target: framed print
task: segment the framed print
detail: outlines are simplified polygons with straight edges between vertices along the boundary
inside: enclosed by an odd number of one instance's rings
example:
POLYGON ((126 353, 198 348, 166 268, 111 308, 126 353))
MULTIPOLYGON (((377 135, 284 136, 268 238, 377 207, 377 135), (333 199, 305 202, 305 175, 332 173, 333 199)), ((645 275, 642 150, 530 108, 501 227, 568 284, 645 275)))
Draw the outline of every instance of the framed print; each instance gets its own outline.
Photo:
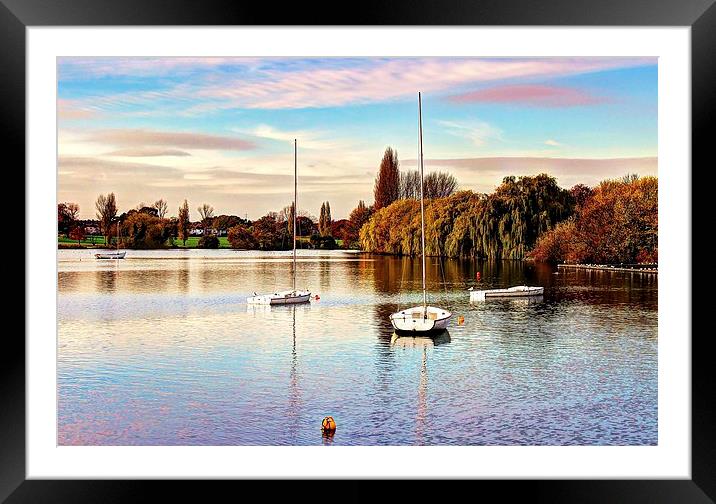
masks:
MULTIPOLYGON (((70 2, 3 2, 4 130, 25 167, 26 339, 6 354, 1 494, 8 502, 130 496, 143 485, 101 480, 192 479, 467 479, 552 500, 629 500, 710 502, 714 497, 713 395, 709 387, 707 338, 691 332, 691 297, 692 162, 706 155, 706 121, 713 110, 715 8, 709 1, 612 8, 553 1, 537 11, 521 2, 398 6, 383 15, 370 4, 347 23, 255 7, 178 2, 170 14, 159 5, 70 2)), ((365 483, 353 482, 353 494, 367 497, 365 483)))

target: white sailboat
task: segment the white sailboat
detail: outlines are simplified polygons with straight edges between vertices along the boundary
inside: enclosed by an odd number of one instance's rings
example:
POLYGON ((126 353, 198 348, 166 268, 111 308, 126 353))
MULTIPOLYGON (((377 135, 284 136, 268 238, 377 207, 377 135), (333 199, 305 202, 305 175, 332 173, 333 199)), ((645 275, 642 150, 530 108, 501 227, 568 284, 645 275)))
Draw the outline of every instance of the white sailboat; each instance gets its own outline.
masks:
POLYGON ((118 218, 117 223, 117 237, 116 252, 98 253, 95 254, 96 259, 121 259, 125 258, 126 251, 119 252, 119 238, 120 224, 118 218))
POLYGON ((421 202, 421 233, 422 265, 422 279, 423 301, 422 305, 403 310, 390 315, 390 321, 397 333, 425 334, 441 332, 448 327, 452 313, 445 309, 427 305, 425 255, 425 231, 423 181, 423 160, 422 127, 421 96, 419 92, 419 126, 420 148, 420 180, 421 202))
POLYGON ((255 295, 247 298, 247 304, 275 305, 296 304, 309 302, 311 294, 309 290, 296 290, 296 256, 297 208, 297 149, 296 140, 294 140, 294 189, 293 214, 293 289, 261 295, 255 295))

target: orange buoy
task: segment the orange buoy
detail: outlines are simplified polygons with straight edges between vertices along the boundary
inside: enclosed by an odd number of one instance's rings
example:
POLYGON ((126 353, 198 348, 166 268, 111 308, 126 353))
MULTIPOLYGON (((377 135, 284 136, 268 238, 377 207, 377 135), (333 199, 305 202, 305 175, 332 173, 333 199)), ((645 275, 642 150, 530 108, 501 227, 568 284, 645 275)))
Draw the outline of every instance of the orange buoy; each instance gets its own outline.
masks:
POLYGON ((321 431, 327 434, 331 434, 335 432, 336 428, 336 424, 335 421, 332 416, 329 416, 324 418, 322 422, 321 431))
POLYGON ((459 316, 458 319, 458 325, 463 325, 464 323, 464 316, 459 316))
POLYGON ((316 300, 320 300, 320 297, 317 293, 314 298, 316 300))
POLYGON ((478 271, 476 275, 476 278, 479 282, 481 279, 481 273, 478 271))

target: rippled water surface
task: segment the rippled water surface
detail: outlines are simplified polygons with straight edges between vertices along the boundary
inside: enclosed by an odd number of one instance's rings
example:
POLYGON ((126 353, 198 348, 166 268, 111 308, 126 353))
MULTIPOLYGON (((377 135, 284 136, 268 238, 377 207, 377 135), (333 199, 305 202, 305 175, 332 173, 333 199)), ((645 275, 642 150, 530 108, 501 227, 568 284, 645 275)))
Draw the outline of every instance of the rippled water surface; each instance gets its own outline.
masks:
POLYGON ((345 252, 300 251, 296 287, 310 289, 321 298, 303 306, 252 308, 245 303, 246 296, 290 287, 291 252, 264 253, 223 250, 129 251, 124 261, 96 261, 89 250, 58 251, 58 367, 59 445, 152 445, 642 445, 657 444, 657 279, 651 275, 589 272, 559 272, 547 265, 427 259, 430 303, 453 310, 450 332, 433 339, 393 337, 388 314, 420 302, 420 261, 345 252), (545 296, 532 300, 492 300, 470 303, 467 289, 475 284, 479 270, 483 289, 525 284, 545 286, 545 296), (320 422, 326 415, 333 415, 339 427, 332 438, 321 437, 320 422))

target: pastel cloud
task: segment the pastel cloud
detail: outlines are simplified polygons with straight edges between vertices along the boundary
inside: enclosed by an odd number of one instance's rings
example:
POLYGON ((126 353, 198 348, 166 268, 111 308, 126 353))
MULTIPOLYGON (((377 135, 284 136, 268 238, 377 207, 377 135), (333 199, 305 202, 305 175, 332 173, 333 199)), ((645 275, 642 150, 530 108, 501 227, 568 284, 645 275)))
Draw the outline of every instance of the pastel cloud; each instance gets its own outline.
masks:
POLYGON ((512 104, 539 107, 572 107, 599 104, 609 102, 609 98, 598 96, 581 89, 548 85, 509 85, 482 89, 452 96, 448 99, 452 102, 461 104, 472 103, 503 104, 512 104))
POLYGON ((559 142, 553 139, 549 139, 545 141, 544 144, 549 146, 554 147, 562 146, 563 145, 559 142))
MULTIPOLYGON (((334 107, 413 98, 418 90, 428 93, 440 94, 452 89, 483 83, 499 82, 518 83, 525 80, 548 79, 612 69, 655 64, 655 58, 624 58, 414 58, 352 59, 349 64, 332 61, 318 65, 292 63, 288 60, 266 58, 264 65, 244 58, 229 59, 195 58, 184 61, 180 58, 157 59, 158 74, 179 69, 186 74, 178 85, 165 84, 147 91, 117 93, 83 97, 88 104, 101 110, 114 109, 143 113, 148 106, 158 114, 172 112, 184 115, 196 115, 224 109, 284 109, 334 107), (251 73, 224 71, 211 73, 210 78, 198 71, 207 66, 235 66, 243 69, 250 64, 251 73)), ((560 103, 559 96, 549 97, 549 91, 533 86, 519 86, 511 91, 522 95, 522 100, 530 99, 550 103, 560 103)), ((122 71, 131 75, 132 70, 149 72, 156 61, 141 59, 137 61, 120 59, 117 65, 129 67, 122 71)), ((92 69, 96 77, 117 72, 109 60, 92 69)), ((561 99, 573 102, 588 99, 578 94, 563 92, 561 99)), ((509 98, 491 90, 483 99, 504 100, 509 98)), ((471 95, 467 93, 461 100, 469 100, 471 95)))
POLYGON ((207 134, 194 132, 184 132, 164 131, 145 129, 111 129, 94 132, 87 135, 86 140, 90 142, 95 142, 122 147, 137 147, 141 148, 150 147, 161 147, 212 150, 221 150, 238 151, 251 150, 256 147, 255 143, 238 137, 207 134))
POLYGON ((190 156, 191 154, 185 151, 174 149, 156 148, 148 147, 146 148, 129 148, 116 150, 106 154, 107 156, 126 157, 150 157, 173 156, 183 157, 184 156, 190 156))
POLYGON ((64 99, 61 98, 57 100, 57 115, 59 120, 78 120, 96 118, 98 115, 97 111, 88 108, 84 108, 80 103, 74 100, 64 99))

